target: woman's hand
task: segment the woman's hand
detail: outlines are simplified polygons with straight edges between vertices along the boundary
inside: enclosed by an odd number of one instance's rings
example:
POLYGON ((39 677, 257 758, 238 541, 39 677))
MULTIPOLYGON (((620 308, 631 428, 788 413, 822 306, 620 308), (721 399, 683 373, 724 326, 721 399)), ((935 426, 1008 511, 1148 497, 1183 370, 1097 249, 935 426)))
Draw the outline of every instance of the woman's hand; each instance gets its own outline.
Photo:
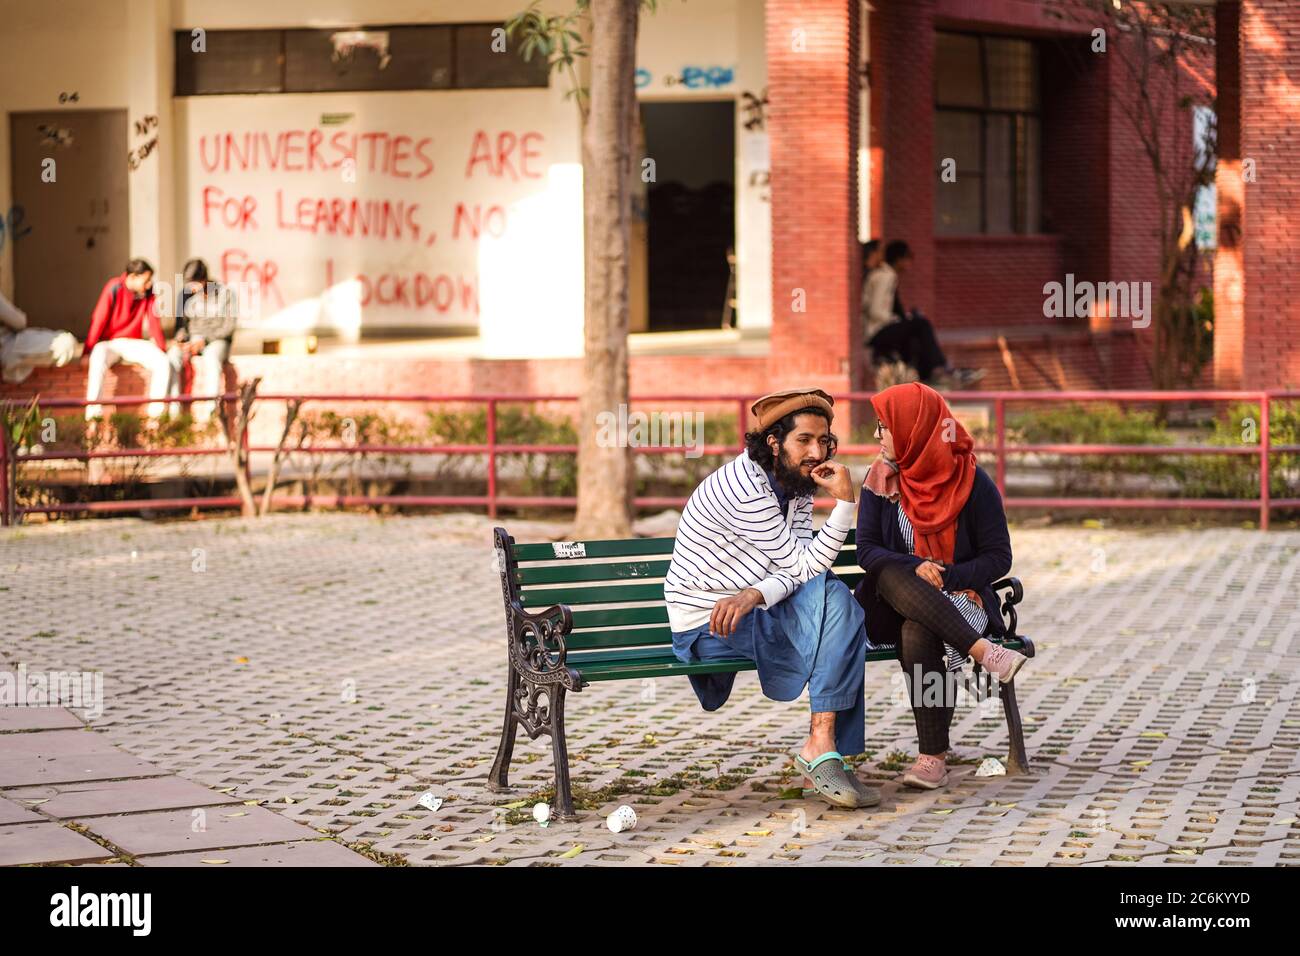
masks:
POLYGON ((933 561, 924 561, 916 567, 915 571, 916 575, 920 577, 937 588, 942 590, 943 586, 943 566, 933 561))

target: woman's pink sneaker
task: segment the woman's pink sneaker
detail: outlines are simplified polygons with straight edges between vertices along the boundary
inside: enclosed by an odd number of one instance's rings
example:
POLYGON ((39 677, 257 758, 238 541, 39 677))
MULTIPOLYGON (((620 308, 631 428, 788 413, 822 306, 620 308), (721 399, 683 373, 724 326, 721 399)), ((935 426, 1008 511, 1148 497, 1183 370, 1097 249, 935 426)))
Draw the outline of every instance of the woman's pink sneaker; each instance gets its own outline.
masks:
POLYGON ((937 789, 946 785, 948 781, 948 775, 946 769, 946 763, 943 758, 922 754, 917 759, 912 766, 901 778, 901 783, 919 789, 937 789))
POLYGON ((988 672, 996 676, 1001 683, 1006 683, 1011 681, 1019 670, 1027 661, 1028 657, 1016 651, 994 643, 985 654, 981 666, 988 672))

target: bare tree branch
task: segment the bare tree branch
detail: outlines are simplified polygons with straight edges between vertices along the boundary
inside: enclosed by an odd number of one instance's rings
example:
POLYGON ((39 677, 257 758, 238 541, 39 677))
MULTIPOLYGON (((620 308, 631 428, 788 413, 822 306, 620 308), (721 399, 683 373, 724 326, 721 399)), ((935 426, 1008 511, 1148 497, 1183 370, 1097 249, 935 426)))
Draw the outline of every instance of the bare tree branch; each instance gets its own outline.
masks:
POLYGON ((271 509, 274 489, 277 481, 279 468, 287 439, 301 407, 302 399, 291 399, 286 406, 286 415, 284 425, 271 462, 264 491, 260 514, 266 515, 271 509))
POLYGON ((252 416, 257 390, 262 378, 258 377, 239 384, 235 402, 218 401, 218 421, 226 441, 228 455, 234 469, 236 486, 241 500, 241 513, 247 517, 257 516, 257 509, 247 469, 248 461, 245 439, 252 416))

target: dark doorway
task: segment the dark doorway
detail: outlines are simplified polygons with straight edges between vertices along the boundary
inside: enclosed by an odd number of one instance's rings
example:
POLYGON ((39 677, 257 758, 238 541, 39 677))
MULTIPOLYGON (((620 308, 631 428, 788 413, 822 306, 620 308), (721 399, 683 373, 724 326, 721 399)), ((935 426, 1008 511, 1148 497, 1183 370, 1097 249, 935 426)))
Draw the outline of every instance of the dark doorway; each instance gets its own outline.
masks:
POLYGON ((61 111, 11 114, 12 186, 14 209, 22 209, 22 222, 30 230, 14 242, 15 303, 26 312, 32 325, 69 331, 83 339, 88 331, 90 317, 105 281, 122 271, 128 257, 127 115, 125 110, 61 111))
POLYGON ((721 327, 730 281, 729 251, 734 245, 735 147, 734 102, 698 102, 646 103, 641 105, 647 156, 655 161, 655 180, 647 185, 649 330, 660 331, 721 327))

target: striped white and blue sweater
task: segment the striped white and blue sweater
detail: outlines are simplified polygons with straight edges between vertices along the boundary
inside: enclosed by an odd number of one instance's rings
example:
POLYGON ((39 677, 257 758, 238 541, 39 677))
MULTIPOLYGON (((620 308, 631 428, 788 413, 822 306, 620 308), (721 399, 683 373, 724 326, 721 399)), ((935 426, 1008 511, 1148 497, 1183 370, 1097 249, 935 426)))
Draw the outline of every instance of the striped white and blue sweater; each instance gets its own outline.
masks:
POLYGON ((779 603, 801 584, 832 567, 855 520, 856 503, 838 500, 821 529, 815 535, 812 528, 813 496, 793 498, 785 516, 765 471, 744 452, 711 474, 694 490, 682 514, 664 588, 671 630, 684 632, 708 623, 714 603, 752 586, 763 595, 765 610, 779 603))

